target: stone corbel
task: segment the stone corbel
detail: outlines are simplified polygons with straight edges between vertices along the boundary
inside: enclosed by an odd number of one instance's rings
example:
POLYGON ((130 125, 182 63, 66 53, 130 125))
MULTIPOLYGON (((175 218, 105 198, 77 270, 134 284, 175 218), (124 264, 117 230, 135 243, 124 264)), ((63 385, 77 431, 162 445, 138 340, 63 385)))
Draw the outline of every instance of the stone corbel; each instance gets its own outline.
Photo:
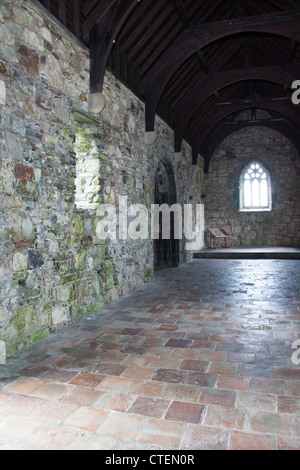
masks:
POLYGON ((102 95, 104 94, 100 92, 98 93, 91 93, 89 96, 89 112, 96 114, 98 114, 102 112, 106 105, 106 100, 104 95, 102 95))
POLYGON ((147 132, 146 130, 144 140, 146 145, 153 145, 156 139, 156 135, 155 131, 153 131, 147 132))

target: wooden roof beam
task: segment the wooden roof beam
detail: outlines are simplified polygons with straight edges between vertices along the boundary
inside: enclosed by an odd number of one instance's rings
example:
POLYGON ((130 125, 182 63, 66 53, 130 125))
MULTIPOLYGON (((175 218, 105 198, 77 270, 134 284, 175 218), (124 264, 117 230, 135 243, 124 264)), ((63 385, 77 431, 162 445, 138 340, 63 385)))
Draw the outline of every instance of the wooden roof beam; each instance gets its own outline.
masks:
POLYGON ((157 61, 143 77, 142 83, 146 90, 146 114, 145 118, 146 126, 146 130, 150 132, 154 130, 154 122, 157 106, 161 95, 166 85, 172 76, 184 61, 199 49, 206 45, 211 43, 218 39, 230 36, 234 34, 248 32, 263 32, 286 36, 299 41, 300 37, 299 24, 299 19, 300 13, 294 13, 289 16, 288 15, 268 14, 245 18, 243 21, 237 20, 220 21, 196 26, 179 34, 177 37, 157 61))
POLYGON ((237 99, 230 101, 232 102, 225 103, 210 110, 205 115, 201 112, 194 116, 193 122, 189 127, 189 133, 191 137, 194 133, 195 129, 201 128, 202 136, 205 137, 210 130, 221 120, 226 116, 234 112, 245 109, 257 108, 269 110, 272 110, 283 115, 292 121, 300 128, 300 116, 297 107, 292 104, 291 100, 285 97, 281 98, 261 97, 253 100, 237 99))
MULTIPOLYGON (((173 2, 178 13, 180 19, 182 23, 185 28, 189 26, 190 22, 184 7, 181 0, 173 0, 173 2)), ((207 74, 209 71, 209 69, 205 60, 204 54, 203 54, 202 50, 199 50, 195 53, 197 53, 197 57, 203 71, 207 74)))
POLYGON ((203 116, 202 120, 205 124, 197 126, 194 129, 190 134, 190 138, 192 142, 197 140, 198 144, 198 149, 200 150, 202 144, 208 135, 215 129, 217 125, 229 115, 237 111, 241 111, 255 107, 261 109, 272 110, 285 117, 295 124, 300 130, 300 117, 296 107, 287 102, 275 101, 269 98, 262 98, 255 103, 247 104, 242 99, 241 101, 237 100, 232 104, 224 109, 225 107, 220 108, 218 111, 213 113, 213 116, 209 115, 203 116))
POLYGON ((290 87, 293 81, 297 76, 296 71, 290 67, 279 66, 277 67, 265 67, 241 70, 234 70, 226 72, 222 72, 207 76, 205 79, 192 89, 181 103, 174 108, 175 134, 175 151, 180 151, 181 145, 190 120, 197 110, 205 100, 217 90, 238 82, 246 80, 259 80, 272 81, 290 87))
MULTIPOLYGON (((96 113, 100 113, 105 105, 105 100, 102 94, 103 82, 109 56, 115 39, 120 29, 128 16, 136 4, 136 0, 104 0, 101 2, 102 10, 106 6, 105 11, 98 20, 94 22, 93 26, 90 32, 89 49, 90 47, 90 111, 96 113)), ((94 11, 99 8, 97 6, 94 11)))

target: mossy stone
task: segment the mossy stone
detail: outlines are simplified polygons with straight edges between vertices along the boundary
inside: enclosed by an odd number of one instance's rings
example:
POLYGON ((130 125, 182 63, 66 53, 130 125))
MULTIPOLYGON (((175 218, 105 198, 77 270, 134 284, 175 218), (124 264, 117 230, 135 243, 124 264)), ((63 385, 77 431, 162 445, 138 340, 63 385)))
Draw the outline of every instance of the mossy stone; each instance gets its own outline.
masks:
POLYGON ((97 300, 98 301, 91 304, 87 307, 87 311, 89 315, 90 314, 94 313, 98 311, 101 311, 106 305, 106 303, 103 297, 102 297, 97 300))
POLYGON ((17 315, 13 317, 8 328, 8 335, 13 337, 16 339, 22 339, 27 337, 36 332, 38 328, 37 320, 33 308, 29 307, 24 307, 18 311, 17 315))
POLYGON ((84 251, 78 253, 77 257, 78 263, 78 269, 81 270, 85 270, 87 267, 87 260, 88 250, 84 250, 84 251))
POLYGON ((83 220, 79 218, 74 218, 73 223, 74 229, 76 234, 79 235, 83 235, 84 229, 84 227, 83 220))

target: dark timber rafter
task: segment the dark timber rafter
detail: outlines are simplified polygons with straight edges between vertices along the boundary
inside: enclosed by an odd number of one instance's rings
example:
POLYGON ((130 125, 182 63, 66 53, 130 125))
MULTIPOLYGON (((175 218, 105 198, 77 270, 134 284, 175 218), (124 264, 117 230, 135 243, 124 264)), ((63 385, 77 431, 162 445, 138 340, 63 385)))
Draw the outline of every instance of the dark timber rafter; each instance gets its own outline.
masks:
POLYGON ((262 98, 251 103, 245 103, 245 100, 236 100, 227 106, 223 106, 212 116, 208 115, 201 118, 201 124, 194 126, 194 129, 190 131, 190 137, 193 149, 193 164, 197 164, 198 155, 202 144, 206 138, 220 122, 229 116, 230 114, 247 109, 256 108, 262 108, 268 110, 274 111, 294 123, 300 128, 300 116, 296 107, 292 105, 290 101, 285 101, 269 98, 262 98))
MULTIPOLYGON (((186 12, 184 6, 181 1, 182 0, 172 0, 178 12, 180 18, 185 28, 188 28, 190 22, 186 12)), ((209 73, 209 69, 207 65, 202 51, 198 49, 197 54, 197 58, 201 66, 205 73, 209 73)))
POLYGON ((175 151, 179 152, 181 148, 181 143, 189 122, 195 112, 208 97, 218 90, 231 84, 246 80, 263 80, 278 83, 290 88, 291 83, 296 79, 297 75, 296 70, 289 66, 275 66, 273 67, 267 66, 250 69, 232 70, 208 75, 194 87, 193 87, 181 102, 174 108, 175 132, 175 151))
POLYGON ((84 5, 84 11, 85 17, 87 17, 97 2, 97 0, 85 0, 84 5))
POLYGON ((103 82, 109 56, 115 39, 120 29, 128 16, 136 4, 136 0, 102 0, 95 8, 85 22, 84 27, 84 35, 89 34, 90 62, 90 91, 91 95, 90 106, 90 110, 94 112, 100 112, 103 108, 105 104, 102 94, 103 82))
POLYGON ((150 132, 154 130, 154 121, 158 103, 162 93, 169 80, 179 67, 189 57, 204 46, 213 42, 218 39, 231 36, 238 33, 251 32, 263 32, 292 38, 298 42, 300 38, 299 23, 300 13, 294 13, 289 16, 269 14, 227 21, 222 21, 198 25, 186 30, 182 33, 178 35, 176 39, 147 74, 144 76, 143 81, 146 91, 146 131, 150 132))
POLYGON ((227 103, 223 103, 217 110, 212 113, 199 113, 198 119, 194 120, 190 127, 190 134, 193 135, 197 129, 201 126, 201 135, 203 139, 216 124, 230 114, 247 109, 256 108, 260 108, 272 110, 286 117, 291 120, 300 127, 300 115, 297 107, 292 104, 291 100, 286 97, 280 98, 262 97, 251 100, 245 100, 237 99, 227 103))

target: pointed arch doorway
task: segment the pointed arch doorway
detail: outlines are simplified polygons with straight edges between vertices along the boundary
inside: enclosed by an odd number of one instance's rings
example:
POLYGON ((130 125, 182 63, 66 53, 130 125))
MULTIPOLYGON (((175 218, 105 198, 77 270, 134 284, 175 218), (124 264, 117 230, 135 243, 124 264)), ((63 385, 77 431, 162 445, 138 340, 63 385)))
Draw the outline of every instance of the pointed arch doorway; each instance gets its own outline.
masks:
MULTIPOLYGON (((177 267, 179 264, 179 240, 174 238, 174 215, 171 211, 170 218, 170 239, 162 239, 162 217, 160 213, 159 222, 159 238, 154 241, 154 264, 155 268, 177 267)), ((167 159, 163 159, 159 164, 156 172, 155 183, 155 190, 154 203, 159 205, 166 204, 170 207, 177 202, 176 187, 174 173, 171 163, 167 159)))

